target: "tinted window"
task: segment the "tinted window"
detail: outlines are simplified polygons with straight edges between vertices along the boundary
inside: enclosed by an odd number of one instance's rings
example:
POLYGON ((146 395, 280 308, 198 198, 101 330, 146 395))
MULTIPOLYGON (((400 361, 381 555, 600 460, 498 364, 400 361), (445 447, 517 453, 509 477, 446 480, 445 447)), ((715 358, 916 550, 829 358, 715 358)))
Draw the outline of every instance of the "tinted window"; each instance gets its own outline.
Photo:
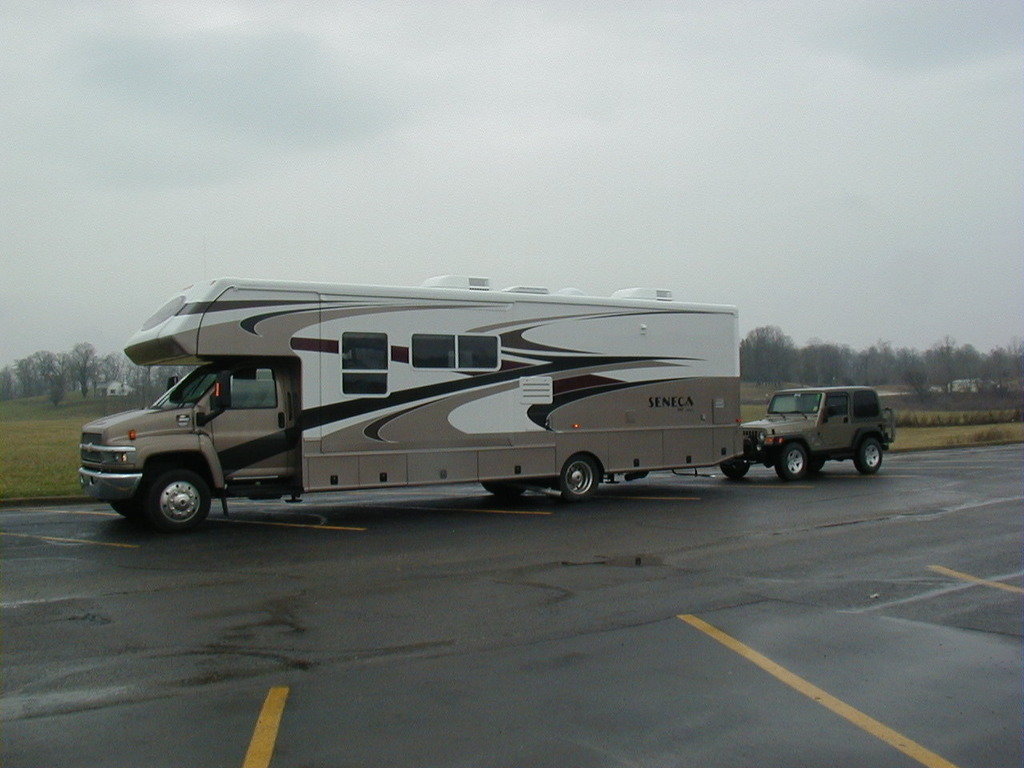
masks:
POLYGON ((413 334, 412 339, 412 346, 411 353, 413 366, 419 368, 456 368, 455 337, 451 335, 421 334, 413 334))
POLYGON ((388 347, 386 334, 373 333, 345 332, 342 336, 342 368, 348 370, 386 370, 388 366, 388 347))
POLYGON ((481 336, 459 335, 458 340, 458 368, 472 368, 493 369, 498 367, 498 352, 497 337, 489 336, 481 336))
POLYGON ((826 399, 826 412, 828 417, 837 417, 847 416, 849 411, 849 396, 845 393, 829 393, 826 399))
POLYGON ((342 393, 352 395, 386 395, 388 390, 387 374, 389 349, 386 333, 346 332, 342 334, 341 350, 342 354, 342 393))
POLYGON ((230 404, 233 409, 246 409, 275 408, 277 404, 277 394, 273 371, 268 368, 245 368, 232 373, 230 387, 230 404))
POLYGON ((879 416, 880 410, 877 394, 873 391, 862 390, 853 392, 853 406, 855 418, 871 418, 879 416))

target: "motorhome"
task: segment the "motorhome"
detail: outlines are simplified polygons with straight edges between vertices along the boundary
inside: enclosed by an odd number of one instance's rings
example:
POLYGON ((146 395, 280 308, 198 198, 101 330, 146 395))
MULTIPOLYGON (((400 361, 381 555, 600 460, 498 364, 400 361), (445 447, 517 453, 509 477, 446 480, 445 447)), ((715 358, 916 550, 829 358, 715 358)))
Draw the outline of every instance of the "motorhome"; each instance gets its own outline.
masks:
POLYGON ((494 290, 485 278, 442 276, 414 288, 221 279, 196 285, 175 296, 129 340, 125 352, 138 365, 198 365, 147 409, 110 416, 83 427, 80 478, 84 491, 128 517, 138 517, 165 531, 190 529, 205 519, 213 498, 237 497, 298 499, 304 493, 439 483, 480 482, 490 493, 511 497, 535 487, 573 502, 591 496, 601 481, 634 479, 654 471, 714 466, 741 453, 737 311, 734 307, 676 302, 668 290, 623 289, 608 297, 591 297, 571 288, 556 291, 526 286, 494 290))

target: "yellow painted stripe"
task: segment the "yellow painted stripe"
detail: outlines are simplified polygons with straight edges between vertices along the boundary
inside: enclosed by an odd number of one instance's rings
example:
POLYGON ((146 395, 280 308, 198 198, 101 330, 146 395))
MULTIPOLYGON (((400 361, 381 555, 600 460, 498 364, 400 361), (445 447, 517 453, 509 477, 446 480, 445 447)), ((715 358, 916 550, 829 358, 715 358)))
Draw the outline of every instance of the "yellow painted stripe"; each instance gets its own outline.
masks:
POLYGON ((113 518, 122 517, 118 513, 112 512, 103 512, 80 510, 51 510, 55 514, 83 515, 88 516, 115 517, 113 518))
POLYGON ((782 682, 860 728, 876 738, 890 745, 928 768, 957 768, 954 764, 812 684, 715 627, 693 615, 679 615, 678 618, 750 661, 782 682))
POLYGON ((366 527, 335 526, 310 523, 310 524, 249 520, 233 518, 219 518, 209 518, 208 522, 244 525, 268 526, 320 530, 366 532, 366 527))
POLYGON ((785 490, 809 489, 817 486, 806 484, 795 484, 790 482, 780 481, 778 482, 761 483, 743 482, 737 483, 737 487, 750 488, 763 488, 785 490))
POLYGON ((521 510, 485 509, 454 507, 424 506, 403 505, 399 507, 394 507, 391 509, 402 510, 441 511, 451 513, 497 514, 504 515, 547 516, 553 515, 551 511, 521 510))
POLYGON ((273 687, 269 691, 258 718, 252 738, 241 768, 268 768, 273 754, 284 708, 289 692, 289 687, 273 687))
POLYGON ((117 548, 137 548, 141 545, 77 539, 73 538, 67 538, 0 532, 0 535, 17 538, 31 539, 57 543, 69 543, 102 546, 117 548))
POLYGON ((943 566, 932 565, 928 566, 929 570, 958 579, 980 585, 1003 590, 1017 594, 1024 594, 1024 588, 984 579, 950 569, 943 566))

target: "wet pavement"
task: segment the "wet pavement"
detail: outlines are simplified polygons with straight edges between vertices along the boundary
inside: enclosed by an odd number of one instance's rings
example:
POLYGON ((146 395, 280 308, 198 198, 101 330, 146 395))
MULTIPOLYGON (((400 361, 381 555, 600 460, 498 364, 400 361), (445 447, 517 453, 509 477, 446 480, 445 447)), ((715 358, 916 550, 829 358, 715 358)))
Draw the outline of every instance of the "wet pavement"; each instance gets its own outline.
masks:
POLYGON ((540 494, 503 504, 469 485, 308 496, 302 504, 232 501, 228 520, 216 508, 200 531, 165 536, 134 526, 100 505, 2 509, 3 766, 275 766, 789 766, 1019 766, 1021 762, 1021 558, 1022 526, 1021 447, 888 454, 880 474, 862 478, 848 462, 828 465, 820 477, 788 485, 761 467, 742 480, 660 474, 634 483, 604 486, 592 502, 568 506, 540 494))

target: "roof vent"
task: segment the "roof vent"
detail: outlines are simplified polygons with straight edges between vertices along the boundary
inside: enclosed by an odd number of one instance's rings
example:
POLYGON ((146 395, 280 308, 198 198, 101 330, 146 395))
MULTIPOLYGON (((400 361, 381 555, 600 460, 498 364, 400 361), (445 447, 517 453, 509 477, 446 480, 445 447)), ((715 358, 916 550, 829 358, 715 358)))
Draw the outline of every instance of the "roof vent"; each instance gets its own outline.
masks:
POLYGON ((672 300, 672 290, 635 287, 615 291, 612 295, 613 298, 644 299, 647 300, 668 301, 672 300))
POLYGON ((457 275, 443 275, 433 277, 426 280, 422 283, 422 287, 445 288, 465 289, 474 290, 481 290, 485 291, 490 289, 490 282, 489 278, 479 277, 473 277, 457 275))
POLYGON ((539 295, 546 295, 550 294, 549 288, 544 287, 522 286, 511 286, 503 289, 503 292, 528 294, 539 295))

